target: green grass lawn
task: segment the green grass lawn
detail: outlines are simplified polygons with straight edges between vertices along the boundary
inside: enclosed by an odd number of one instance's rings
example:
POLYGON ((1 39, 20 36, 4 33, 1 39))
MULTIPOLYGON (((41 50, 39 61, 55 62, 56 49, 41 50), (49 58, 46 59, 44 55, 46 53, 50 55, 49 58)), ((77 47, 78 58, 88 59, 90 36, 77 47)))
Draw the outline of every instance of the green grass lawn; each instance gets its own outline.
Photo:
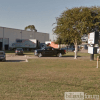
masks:
MULTIPOLYGON (((13 63, 7 62, 0 62, 0 100, 64 100, 64 92, 84 92, 88 94, 89 95, 100 95, 100 68, 97 69, 96 66, 96 61, 82 60, 78 60, 55 59, 44 59, 38 58, 40 59, 30 59, 29 62, 21 62, 17 63, 11 62, 13 63)), ((100 66, 100 62, 99 60, 99 64, 100 66)))
MULTIPOLYGON (((78 51, 77 56, 81 56, 81 57, 83 56, 86 57, 91 55, 87 53, 83 53, 79 52, 78 51)), ((73 52, 67 52, 69 53, 65 52, 67 53, 63 56, 74 56, 75 53, 73 52)))

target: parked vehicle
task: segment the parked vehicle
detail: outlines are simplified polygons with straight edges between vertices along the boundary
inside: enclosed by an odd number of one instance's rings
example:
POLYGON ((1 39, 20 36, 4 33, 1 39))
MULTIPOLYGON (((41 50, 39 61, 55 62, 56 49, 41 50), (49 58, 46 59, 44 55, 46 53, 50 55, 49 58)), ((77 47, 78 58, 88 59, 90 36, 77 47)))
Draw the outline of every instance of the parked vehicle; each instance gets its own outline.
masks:
POLYGON ((36 54, 34 55, 39 57, 46 56, 50 56, 55 55, 59 57, 63 57, 61 56, 66 53, 66 50, 54 49, 56 48, 50 47, 43 47, 45 48, 35 50, 34 54, 36 54))
POLYGON ((0 51, 0 60, 2 61, 6 61, 6 56, 4 51, 0 51))
POLYGON ((17 55, 21 54, 22 56, 23 52, 23 49, 21 48, 17 48, 15 51, 15 55, 17 55))

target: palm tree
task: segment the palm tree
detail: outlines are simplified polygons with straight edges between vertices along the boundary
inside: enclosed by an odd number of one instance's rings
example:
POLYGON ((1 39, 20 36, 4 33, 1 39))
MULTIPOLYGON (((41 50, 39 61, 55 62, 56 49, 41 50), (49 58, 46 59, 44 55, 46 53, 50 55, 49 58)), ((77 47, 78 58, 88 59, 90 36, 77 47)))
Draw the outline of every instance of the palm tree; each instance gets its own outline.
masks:
POLYGON ((30 29, 32 32, 34 30, 36 33, 37 31, 34 25, 29 25, 25 27, 25 30, 30 29))

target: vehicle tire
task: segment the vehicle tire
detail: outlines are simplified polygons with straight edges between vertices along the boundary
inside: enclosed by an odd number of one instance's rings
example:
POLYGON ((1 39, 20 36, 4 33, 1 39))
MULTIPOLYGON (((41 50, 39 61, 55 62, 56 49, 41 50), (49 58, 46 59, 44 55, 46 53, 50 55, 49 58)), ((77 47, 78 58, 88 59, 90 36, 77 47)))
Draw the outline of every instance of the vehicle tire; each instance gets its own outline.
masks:
POLYGON ((38 57, 42 57, 42 53, 40 53, 39 52, 38 57))
POLYGON ((62 54, 60 53, 57 54, 58 57, 62 57, 62 54))

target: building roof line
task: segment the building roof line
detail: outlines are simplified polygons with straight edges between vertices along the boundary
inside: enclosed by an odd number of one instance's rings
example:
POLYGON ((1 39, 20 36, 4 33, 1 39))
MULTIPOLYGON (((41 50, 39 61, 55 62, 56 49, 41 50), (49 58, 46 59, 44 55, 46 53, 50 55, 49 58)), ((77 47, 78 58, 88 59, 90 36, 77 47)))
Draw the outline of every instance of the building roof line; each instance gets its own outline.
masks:
POLYGON ((14 28, 4 27, 0 26, 0 28, 4 28, 16 30, 23 31, 32 32, 37 33, 48 34, 50 33, 37 32, 24 30, 22 29, 18 29, 14 28))

